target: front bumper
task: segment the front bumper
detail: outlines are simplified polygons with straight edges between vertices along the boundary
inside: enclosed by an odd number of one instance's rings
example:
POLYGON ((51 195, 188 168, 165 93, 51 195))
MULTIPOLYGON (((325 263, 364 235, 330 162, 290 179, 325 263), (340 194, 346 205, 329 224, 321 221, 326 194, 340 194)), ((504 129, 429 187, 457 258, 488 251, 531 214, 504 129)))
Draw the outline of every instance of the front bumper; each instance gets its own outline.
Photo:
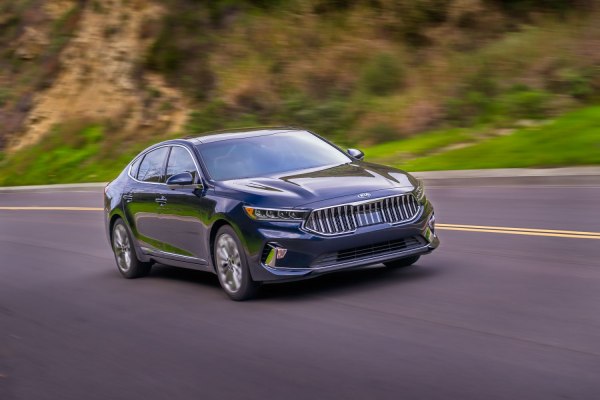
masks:
POLYGON ((303 231, 297 225, 273 223, 257 229, 260 242, 260 251, 250 256, 250 268, 252 277, 256 282, 283 281, 303 279, 330 272, 380 263, 415 255, 428 254, 440 245, 437 233, 429 226, 434 212, 428 201, 421 209, 418 218, 408 224, 391 225, 386 223, 358 228, 354 233, 336 236, 323 236, 303 231), (286 249, 285 256, 273 262, 265 262, 266 253, 272 246, 286 249))

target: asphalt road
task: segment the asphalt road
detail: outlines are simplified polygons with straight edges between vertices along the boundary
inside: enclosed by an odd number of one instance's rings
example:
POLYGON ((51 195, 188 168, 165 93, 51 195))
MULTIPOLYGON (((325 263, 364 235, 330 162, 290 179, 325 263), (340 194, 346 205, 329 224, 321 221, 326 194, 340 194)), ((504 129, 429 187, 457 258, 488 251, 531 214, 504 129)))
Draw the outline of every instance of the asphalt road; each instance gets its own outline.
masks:
MULTIPOLYGON (((308 281, 263 287, 259 299, 238 304, 227 299, 213 274, 156 266, 149 277, 132 281, 120 278, 104 234, 101 211, 56 211, 0 210, 0 399, 255 399, 600 399, 600 240, 501 233, 440 230, 442 247, 407 270, 394 270, 378 267, 339 273, 308 281)), ((589 185, 514 185, 462 187, 429 187, 428 192, 434 202, 440 223, 600 232, 600 182, 589 185)), ((0 206, 101 206, 101 189, 0 193, 0 206)))

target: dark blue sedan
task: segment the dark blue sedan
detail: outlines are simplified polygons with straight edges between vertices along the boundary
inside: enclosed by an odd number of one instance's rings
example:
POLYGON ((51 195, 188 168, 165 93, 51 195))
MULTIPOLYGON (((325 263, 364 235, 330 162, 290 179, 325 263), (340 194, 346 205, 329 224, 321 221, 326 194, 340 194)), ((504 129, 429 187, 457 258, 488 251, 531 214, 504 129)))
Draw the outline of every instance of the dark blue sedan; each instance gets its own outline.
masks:
POLYGON ((153 262, 216 273, 225 292, 235 301, 251 298, 261 283, 303 279, 334 271, 379 263, 394 267, 409 266, 438 246, 433 208, 425 195, 422 183, 404 171, 363 161, 363 153, 353 148, 345 152, 326 140, 308 131, 291 128, 267 128, 214 133, 192 138, 164 141, 141 152, 105 190, 104 206, 107 234, 113 249, 119 271, 126 279, 147 275, 153 262))

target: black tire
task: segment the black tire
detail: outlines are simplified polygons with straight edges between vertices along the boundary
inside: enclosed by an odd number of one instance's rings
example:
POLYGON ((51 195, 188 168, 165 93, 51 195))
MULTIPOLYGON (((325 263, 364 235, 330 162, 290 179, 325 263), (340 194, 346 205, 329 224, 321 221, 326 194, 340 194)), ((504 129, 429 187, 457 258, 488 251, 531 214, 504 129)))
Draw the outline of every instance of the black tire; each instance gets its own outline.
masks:
POLYGON ((137 257, 134 247, 133 240, 129 231, 123 220, 118 219, 113 226, 111 236, 112 246, 118 269, 122 276, 128 279, 132 279, 142 277, 147 275, 151 269, 152 263, 148 262, 141 262, 137 257))
POLYGON ((419 255, 415 255, 417 256, 412 256, 395 260, 389 262, 385 262, 384 265, 388 267, 395 268, 402 268, 407 267, 412 265, 418 261, 420 257, 419 255))
POLYGON ((215 237, 214 246, 214 259, 215 270, 222 288, 225 292, 232 300, 239 301, 247 300, 254 297, 260 284, 252 280, 245 251, 241 243, 234 230, 228 225, 224 225, 218 231, 215 237))

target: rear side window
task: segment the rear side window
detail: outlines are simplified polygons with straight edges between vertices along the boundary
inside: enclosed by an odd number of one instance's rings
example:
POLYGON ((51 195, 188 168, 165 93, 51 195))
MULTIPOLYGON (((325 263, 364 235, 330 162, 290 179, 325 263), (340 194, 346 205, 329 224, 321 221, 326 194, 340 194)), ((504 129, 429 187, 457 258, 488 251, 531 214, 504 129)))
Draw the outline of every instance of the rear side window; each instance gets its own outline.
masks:
POLYGON ((191 173, 195 180, 197 181, 197 175, 198 175, 195 164, 189 152, 185 148, 174 146, 171 151, 168 162, 167 166, 166 175, 166 179, 168 179, 172 176, 180 173, 187 172, 191 173))
POLYGON ((158 149, 157 149, 150 152, 145 155, 139 167, 137 178, 138 180, 146 182, 164 182, 164 171, 165 159, 168 152, 168 147, 163 147, 158 149))

